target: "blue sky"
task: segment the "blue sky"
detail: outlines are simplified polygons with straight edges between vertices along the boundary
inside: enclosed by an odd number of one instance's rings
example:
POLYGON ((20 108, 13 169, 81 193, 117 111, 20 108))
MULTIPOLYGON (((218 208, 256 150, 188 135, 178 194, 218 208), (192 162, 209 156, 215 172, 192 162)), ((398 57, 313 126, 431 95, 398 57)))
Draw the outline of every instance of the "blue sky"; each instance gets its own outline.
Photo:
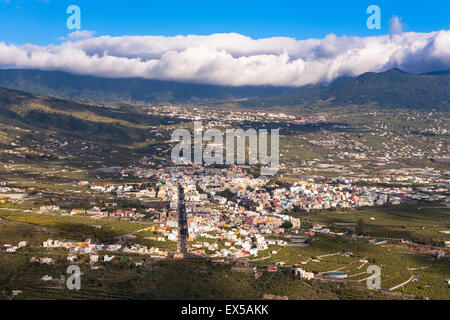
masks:
POLYGON ((107 77, 135 77, 228 85, 281 85, 298 86, 329 82, 343 76, 356 76, 365 72, 381 72, 395 67, 414 73, 419 73, 450 69, 450 0, 307 0, 286 1, 244 0, 157 1, 56 0, 0 0, 0 68, 32 68, 63 71, 107 77), (67 29, 67 7, 77 5, 81 10, 81 32, 67 29), (369 5, 377 5, 381 11, 381 30, 368 30, 366 21, 370 15, 366 12, 369 5))
POLYGON ((322 38, 328 34, 365 36, 387 34, 389 29, 389 20, 395 15, 401 17, 407 31, 428 32, 450 28, 450 0, 431 0, 427 1, 409 0, 373 0, 369 1, 359 0, 331 1, 327 0, 305 1, 300 0, 292 1, 237 0, 219 1, 156 1, 148 0, 144 1, 64 0, 0 0, 0 41, 17 44, 31 43, 41 45, 60 42, 59 38, 72 32, 66 28, 66 9, 69 5, 76 4, 81 8, 82 30, 96 31, 96 36, 105 35, 119 36, 124 35, 175 35, 224 33, 235 32, 255 38, 278 36, 292 37, 297 39, 322 38), (366 8, 373 3, 381 8, 382 30, 369 30, 366 26, 367 17, 366 8))

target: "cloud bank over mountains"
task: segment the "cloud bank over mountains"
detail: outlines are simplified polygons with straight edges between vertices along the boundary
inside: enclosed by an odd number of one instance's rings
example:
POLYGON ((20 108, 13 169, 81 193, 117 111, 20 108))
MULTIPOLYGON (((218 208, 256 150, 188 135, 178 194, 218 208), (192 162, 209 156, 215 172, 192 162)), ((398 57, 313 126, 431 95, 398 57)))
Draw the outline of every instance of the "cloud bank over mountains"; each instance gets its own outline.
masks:
POLYGON ((331 34, 322 39, 298 40, 286 37, 255 39, 236 33, 166 37, 162 36, 124 36, 116 37, 106 36, 94 37, 94 33, 89 31, 80 31, 67 37, 65 41, 57 45, 39 46, 31 44, 19 46, 0 42, 0 68, 32 68, 67 71, 78 74, 85 74, 106 77, 135 77, 237 86, 248 85, 300 86, 309 84, 328 83, 339 77, 346 76, 356 76, 365 72, 379 72, 396 67, 412 73, 421 73, 439 70, 450 70, 450 29, 428 33, 402 32, 400 21, 395 18, 391 24, 391 31, 389 35, 368 37, 344 36, 340 37, 331 34))

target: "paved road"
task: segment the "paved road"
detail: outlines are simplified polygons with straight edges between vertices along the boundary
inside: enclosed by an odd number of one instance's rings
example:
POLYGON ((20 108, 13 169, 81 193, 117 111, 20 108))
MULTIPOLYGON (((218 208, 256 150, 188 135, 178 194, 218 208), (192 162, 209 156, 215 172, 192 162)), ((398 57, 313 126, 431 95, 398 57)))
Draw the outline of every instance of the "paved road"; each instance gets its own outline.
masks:
POLYGON ((188 235, 188 230, 186 212, 184 194, 184 189, 183 189, 180 184, 179 188, 178 211, 178 215, 179 234, 178 249, 181 253, 186 254, 188 253, 187 243, 188 235))

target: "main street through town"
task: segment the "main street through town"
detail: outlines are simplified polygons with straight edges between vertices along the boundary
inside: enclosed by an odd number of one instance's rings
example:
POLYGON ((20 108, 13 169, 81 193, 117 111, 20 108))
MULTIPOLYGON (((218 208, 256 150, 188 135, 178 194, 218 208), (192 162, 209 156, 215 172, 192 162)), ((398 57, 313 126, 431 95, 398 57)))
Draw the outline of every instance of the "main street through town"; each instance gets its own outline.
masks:
POLYGON ((181 185, 179 187, 178 211, 178 218, 179 232, 178 247, 178 251, 184 254, 188 253, 187 245, 188 231, 186 212, 184 195, 184 191, 181 185))

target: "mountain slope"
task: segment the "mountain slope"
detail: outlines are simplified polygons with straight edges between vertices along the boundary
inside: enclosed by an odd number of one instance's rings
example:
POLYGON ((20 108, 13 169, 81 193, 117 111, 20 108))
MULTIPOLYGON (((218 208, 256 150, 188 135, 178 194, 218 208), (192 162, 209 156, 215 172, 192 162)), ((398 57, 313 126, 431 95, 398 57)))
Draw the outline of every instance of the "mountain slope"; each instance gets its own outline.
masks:
POLYGON ((342 78, 325 87, 304 87, 300 88, 247 86, 243 87, 233 87, 151 80, 134 78, 112 79, 74 75, 66 72, 33 70, 7 69, 0 69, 0 86, 58 98, 92 102, 99 104, 119 104, 123 103, 138 104, 166 102, 178 103, 195 102, 213 102, 227 100, 241 100, 240 105, 248 107, 299 106, 336 106, 374 104, 387 108, 444 109, 449 107, 450 101, 450 73, 445 71, 416 75, 407 73, 398 69, 394 69, 380 73, 366 73, 354 78, 342 78))
POLYGON ((381 73, 366 73, 354 78, 346 78, 335 82, 329 86, 320 88, 298 89, 296 93, 281 95, 260 99, 252 99, 242 102, 241 105, 251 107, 290 106, 326 105, 330 106, 354 104, 358 105, 374 103, 381 107, 392 108, 437 109, 449 108, 450 100, 450 74, 444 72, 424 75, 418 75, 410 74, 398 69, 394 69, 381 73))
POLYGON ((233 87, 154 80, 135 78, 121 78, 114 79, 76 75, 64 72, 23 69, 0 69, 0 85, 7 88, 20 90, 37 94, 67 99, 88 101, 94 103, 111 104, 132 103, 183 102, 195 102, 229 100, 264 97, 295 92, 295 88, 283 87, 259 86, 251 86, 233 87))
POLYGON ((18 127, 30 130, 38 134, 51 132, 62 137, 68 136, 94 142, 115 143, 125 144, 143 141, 151 136, 149 132, 149 126, 164 124, 167 118, 149 116, 137 107, 125 106, 112 108, 48 97, 39 96, 24 92, 0 87, 0 124, 2 128, 18 127))

